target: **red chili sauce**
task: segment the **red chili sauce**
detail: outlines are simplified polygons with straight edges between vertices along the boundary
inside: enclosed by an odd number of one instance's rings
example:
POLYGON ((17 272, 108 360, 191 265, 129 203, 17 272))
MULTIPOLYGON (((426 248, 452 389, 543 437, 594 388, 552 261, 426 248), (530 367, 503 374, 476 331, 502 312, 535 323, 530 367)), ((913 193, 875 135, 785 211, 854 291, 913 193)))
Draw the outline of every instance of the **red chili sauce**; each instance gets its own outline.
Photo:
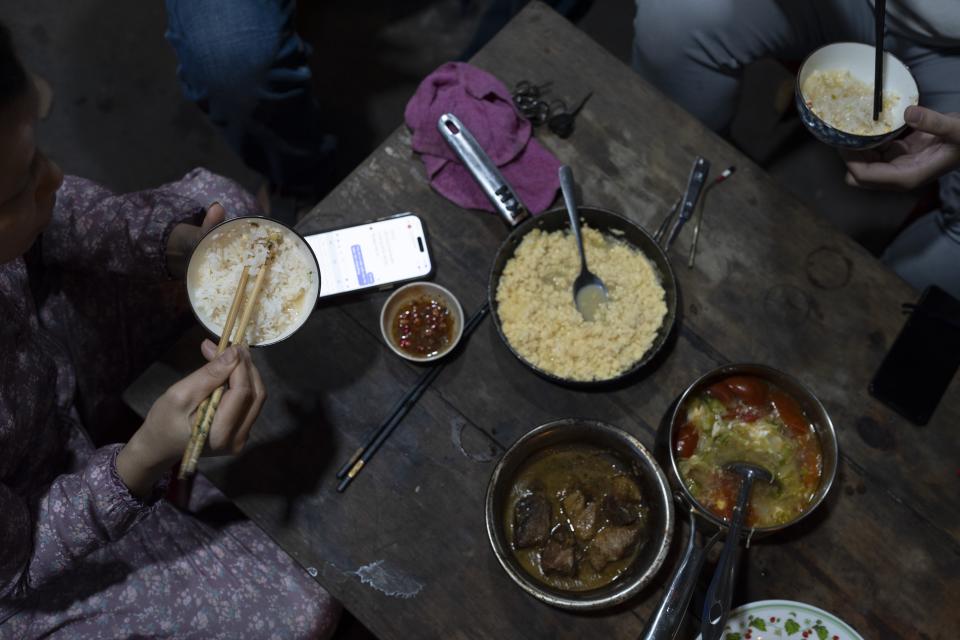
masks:
POLYGON ((414 356, 427 357, 435 355, 446 349, 452 339, 454 322, 449 310, 440 299, 426 295, 422 295, 403 304, 396 315, 392 324, 393 337, 397 345, 404 351, 414 356))

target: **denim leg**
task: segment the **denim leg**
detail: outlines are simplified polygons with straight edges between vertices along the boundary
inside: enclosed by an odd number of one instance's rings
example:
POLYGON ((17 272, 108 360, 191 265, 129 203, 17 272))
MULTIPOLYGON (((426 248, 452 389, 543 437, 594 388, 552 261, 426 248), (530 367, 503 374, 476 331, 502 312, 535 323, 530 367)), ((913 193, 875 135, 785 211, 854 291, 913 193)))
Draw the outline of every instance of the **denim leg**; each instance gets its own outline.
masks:
POLYGON ((179 58, 178 77, 186 97, 201 106, 220 129, 231 146, 251 168, 265 175, 273 185, 288 193, 312 194, 323 189, 329 176, 333 139, 321 132, 319 113, 307 60, 309 49, 293 29, 294 0, 166 0, 168 27, 166 36, 179 58))

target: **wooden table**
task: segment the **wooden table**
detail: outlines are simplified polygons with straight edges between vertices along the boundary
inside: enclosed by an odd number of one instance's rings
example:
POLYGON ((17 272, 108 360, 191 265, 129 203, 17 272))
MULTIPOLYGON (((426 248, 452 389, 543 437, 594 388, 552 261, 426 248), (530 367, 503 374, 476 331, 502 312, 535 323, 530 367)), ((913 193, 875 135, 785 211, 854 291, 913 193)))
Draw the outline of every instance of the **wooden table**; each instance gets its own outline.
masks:
MULTIPOLYGON (((695 154, 703 154, 719 169, 735 163, 735 179, 711 193, 696 268, 685 267, 690 231, 686 230, 672 250, 682 293, 682 317, 673 350, 655 373, 621 388, 598 392, 575 391, 549 383, 515 361, 486 320, 345 495, 335 493, 335 471, 422 371, 392 354, 382 343, 377 324, 383 293, 323 303, 294 339, 254 354, 271 394, 245 452, 235 460, 207 460, 201 468, 215 483, 380 638, 637 638, 677 558, 678 542, 656 585, 618 611, 581 616, 548 607, 523 594, 499 567, 487 542, 483 520, 483 497, 493 465, 503 450, 532 427, 559 417, 587 416, 618 425, 651 446, 656 426, 672 401, 698 374, 727 361, 768 363, 800 378, 818 394, 835 421, 841 456, 835 488, 816 514, 797 527, 755 543, 746 554, 737 601, 780 598, 809 602, 840 615, 867 638, 960 638, 960 455, 960 383, 956 379, 929 425, 915 428, 867 395, 867 383, 904 321, 899 305, 918 295, 859 246, 820 220, 758 168, 543 4, 534 1, 473 60, 506 82, 553 80, 553 95, 570 100, 595 91, 568 141, 541 130, 537 138, 574 169, 586 203, 619 211, 652 230, 681 190, 695 154)), ((301 222, 304 233, 408 210, 418 213, 429 226, 438 282, 454 290, 469 313, 484 301, 490 260, 508 231, 495 215, 461 210, 431 190, 402 126, 301 222)), ((195 330, 130 388, 127 401, 142 412, 169 383, 198 365, 195 330)))

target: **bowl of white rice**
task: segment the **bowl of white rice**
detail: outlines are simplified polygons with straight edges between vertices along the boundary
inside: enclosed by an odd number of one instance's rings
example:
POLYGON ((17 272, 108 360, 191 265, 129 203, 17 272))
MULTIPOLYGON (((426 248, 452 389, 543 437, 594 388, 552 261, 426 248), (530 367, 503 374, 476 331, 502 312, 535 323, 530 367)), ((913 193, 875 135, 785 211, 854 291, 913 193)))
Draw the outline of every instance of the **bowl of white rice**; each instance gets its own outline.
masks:
POLYGON ((244 267, 250 268, 245 300, 252 293, 258 270, 267 269, 257 303, 246 332, 247 343, 252 346, 265 346, 287 339, 304 324, 315 306, 320 290, 320 273, 315 255, 303 237, 289 227, 273 219, 251 216, 230 219, 210 229, 194 248, 188 265, 186 278, 189 301, 198 320, 210 333, 219 338, 235 295, 244 267))
POLYGON ((810 54, 799 69, 795 86, 795 103, 802 122, 817 139, 834 147, 858 150, 873 148, 897 137, 905 129, 904 112, 907 106, 919 104, 919 92, 917 84, 906 65, 889 52, 883 52, 882 107, 878 120, 873 120, 875 47, 862 43, 840 42, 824 46, 810 54))

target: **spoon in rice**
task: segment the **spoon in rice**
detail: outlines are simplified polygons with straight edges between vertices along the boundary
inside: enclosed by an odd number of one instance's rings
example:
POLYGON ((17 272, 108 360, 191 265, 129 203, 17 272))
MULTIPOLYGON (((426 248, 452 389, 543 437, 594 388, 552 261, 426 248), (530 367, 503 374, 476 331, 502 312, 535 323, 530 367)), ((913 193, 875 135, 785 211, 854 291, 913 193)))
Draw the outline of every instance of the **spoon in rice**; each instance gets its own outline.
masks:
POLYGON ((593 320, 599 306, 607 301, 608 291, 602 280, 588 269, 583 245, 574 193, 574 181, 572 171, 569 166, 564 165, 559 168, 559 177, 562 193, 569 217, 570 225, 576 241, 581 261, 581 270, 573 284, 573 293, 575 306, 587 322, 593 320))

